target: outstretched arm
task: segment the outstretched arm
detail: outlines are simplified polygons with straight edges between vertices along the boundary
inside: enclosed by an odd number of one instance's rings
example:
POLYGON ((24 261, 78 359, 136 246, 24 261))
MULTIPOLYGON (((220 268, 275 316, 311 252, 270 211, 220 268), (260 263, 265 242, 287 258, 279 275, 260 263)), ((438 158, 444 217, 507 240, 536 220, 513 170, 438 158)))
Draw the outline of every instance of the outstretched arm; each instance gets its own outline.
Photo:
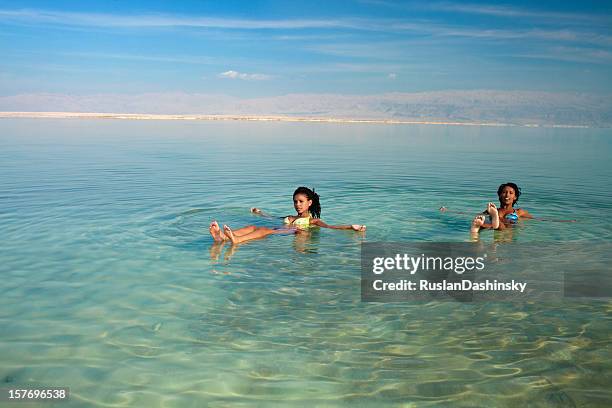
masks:
POLYGON ((526 210, 522 209, 518 208, 520 209, 517 209, 517 214, 522 218, 533 219, 539 221, 560 222, 573 223, 578 221, 574 219, 559 219, 545 218, 535 217, 526 210))
POLYGON ((329 225, 324 222, 320 219, 316 218, 312 218, 310 222, 312 225, 316 225, 320 227, 334 229, 350 230, 359 231, 365 231, 367 226, 363 225, 356 224, 348 225, 329 225))
POLYGON ((276 217, 266 213, 260 209, 255 207, 254 207, 250 209, 251 213, 267 218, 271 218, 275 219, 282 218, 284 217, 276 217))

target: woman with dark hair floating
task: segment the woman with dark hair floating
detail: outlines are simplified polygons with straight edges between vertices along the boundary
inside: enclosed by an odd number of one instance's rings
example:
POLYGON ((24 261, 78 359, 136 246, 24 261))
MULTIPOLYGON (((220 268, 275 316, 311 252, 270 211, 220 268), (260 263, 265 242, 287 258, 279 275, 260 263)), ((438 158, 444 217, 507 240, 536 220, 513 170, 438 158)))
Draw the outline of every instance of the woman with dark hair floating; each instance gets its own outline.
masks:
POLYGON ((518 201, 521 194, 521 190, 515 183, 507 182, 499 186, 497 193, 500 204, 499 208, 493 203, 489 203, 484 213, 477 216, 473 219, 471 230, 472 233, 477 233, 482 229, 504 229, 509 226, 516 223, 521 218, 534 218, 529 212, 520 208, 515 209, 514 206, 518 201), (486 222, 485 212, 490 216, 490 222, 486 222))
MULTIPOLYGON (((349 225, 328 225, 320 219, 321 207, 319 200, 319 195, 312 190, 306 187, 298 187, 293 194, 293 202, 297 215, 293 216, 288 216, 283 219, 286 226, 279 228, 272 228, 252 225, 234 230, 225 224, 222 231, 216 221, 211 222, 209 230, 215 242, 222 242, 228 240, 235 244, 251 240, 265 237, 272 234, 293 233, 315 226, 334 229, 339 229, 359 231, 365 231, 366 226, 357 224, 349 225)), ((252 208, 251 213, 273 218, 257 208, 252 208)))

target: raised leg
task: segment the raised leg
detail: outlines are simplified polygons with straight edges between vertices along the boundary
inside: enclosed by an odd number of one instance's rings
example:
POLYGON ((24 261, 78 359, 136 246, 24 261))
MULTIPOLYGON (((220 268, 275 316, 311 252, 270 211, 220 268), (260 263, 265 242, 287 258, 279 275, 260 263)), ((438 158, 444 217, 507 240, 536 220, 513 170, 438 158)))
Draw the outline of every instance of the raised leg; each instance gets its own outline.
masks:
POLYGON ((236 244, 251 240, 263 238, 267 236, 275 233, 279 233, 280 231, 269 228, 263 227, 259 227, 249 233, 239 236, 235 235, 229 226, 224 225, 224 232, 225 234, 233 244, 236 244))
POLYGON ((236 236, 242 236, 251 233, 257 229, 262 227, 253 226, 255 225, 251 225, 249 226, 243 227, 236 230, 232 230, 235 237, 236 236))

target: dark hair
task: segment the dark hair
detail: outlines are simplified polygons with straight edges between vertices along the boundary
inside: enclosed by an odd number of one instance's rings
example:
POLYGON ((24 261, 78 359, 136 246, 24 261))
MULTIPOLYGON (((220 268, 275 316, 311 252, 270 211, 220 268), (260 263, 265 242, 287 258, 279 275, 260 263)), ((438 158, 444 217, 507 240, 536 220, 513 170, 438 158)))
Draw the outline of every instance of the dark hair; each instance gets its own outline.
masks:
MULTIPOLYGON (((508 183, 501 184, 498 189, 497 191, 498 197, 500 196, 502 192, 505 187, 510 187, 515 191, 515 195, 516 197, 513 203, 511 204, 513 205, 518 201, 521 194, 521 191, 517 184, 510 182, 506 182, 508 183)), ((500 202, 501 204, 501 199, 500 202)))
POLYGON ((321 211, 321 207, 319 199, 319 194, 315 193, 314 188, 312 190, 306 187, 301 186, 303 187, 299 187, 294 191, 293 196, 294 198, 298 194, 305 195, 308 199, 312 201, 312 205, 310 206, 309 211, 314 218, 320 218, 321 211))

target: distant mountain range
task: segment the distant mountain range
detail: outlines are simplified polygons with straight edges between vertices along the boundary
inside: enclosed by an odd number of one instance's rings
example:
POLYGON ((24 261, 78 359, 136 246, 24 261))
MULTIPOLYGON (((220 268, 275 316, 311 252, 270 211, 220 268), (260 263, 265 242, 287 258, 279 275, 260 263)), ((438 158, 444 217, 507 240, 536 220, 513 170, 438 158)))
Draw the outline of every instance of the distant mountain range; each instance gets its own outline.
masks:
POLYGON ((522 125, 612 127, 612 95, 601 95, 570 93, 553 93, 529 91, 509 91, 476 90, 472 91, 443 91, 416 93, 390 93, 374 95, 298 94, 245 99, 224 95, 189 93, 150 93, 133 95, 123 94, 70 95, 58 94, 24 94, 9 96, 0 96, 0 111, 15 112, 97 112, 106 113, 225 115, 278 116, 309 118, 362 119, 385 120, 473 123, 496 123, 522 125))

